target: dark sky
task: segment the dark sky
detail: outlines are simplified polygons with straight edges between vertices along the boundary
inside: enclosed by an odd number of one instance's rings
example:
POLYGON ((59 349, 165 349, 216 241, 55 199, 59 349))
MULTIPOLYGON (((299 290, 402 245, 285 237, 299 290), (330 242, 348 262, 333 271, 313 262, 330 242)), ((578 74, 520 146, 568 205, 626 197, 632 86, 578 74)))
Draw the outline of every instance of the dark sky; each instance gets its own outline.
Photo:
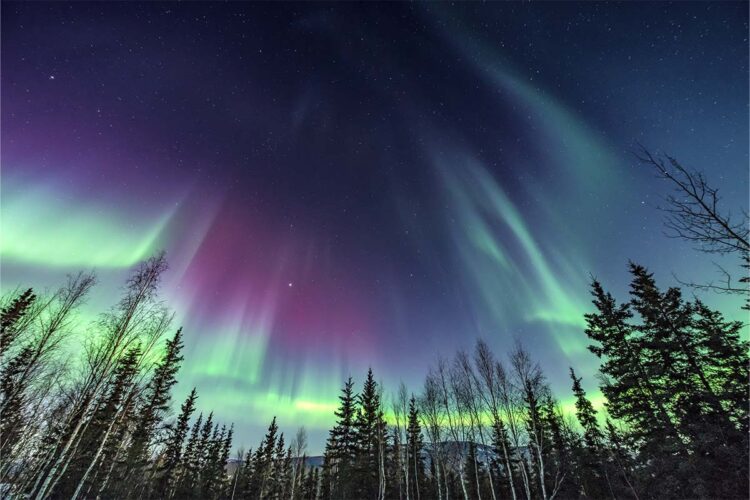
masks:
MULTIPOLYGON (((163 247, 172 263, 163 290, 188 335, 180 396, 197 384, 204 405, 238 425, 240 444, 251 445, 272 415, 279 415, 283 427, 307 424, 318 447, 330 422, 338 388, 349 372, 360 380, 369 365, 391 389, 402 379, 415 391, 434 356, 469 347, 481 335, 500 353, 518 338, 533 350, 562 394, 567 366, 574 363, 593 389, 596 361, 585 350, 582 315, 588 308, 587 282, 593 273, 618 294, 626 290, 628 258, 649 266, 665 286, 684 276, 697 280, 711 275, 711 261, 682 244, 664 237, 656 205, 668 189, 632 157, 638 143, 674 155, 690 167, 699 168, 721 189, 728 207, 748 207, 747 3, 339 3, 2 3, 2 124, 3 290, 19 285, 56 286, 68 271, 95 266, 103 283, 90 304, 90 315, 116 300, 119 284, 135 263, 163 247)), ((729 298, 708 298, 733 307, 729 298)))

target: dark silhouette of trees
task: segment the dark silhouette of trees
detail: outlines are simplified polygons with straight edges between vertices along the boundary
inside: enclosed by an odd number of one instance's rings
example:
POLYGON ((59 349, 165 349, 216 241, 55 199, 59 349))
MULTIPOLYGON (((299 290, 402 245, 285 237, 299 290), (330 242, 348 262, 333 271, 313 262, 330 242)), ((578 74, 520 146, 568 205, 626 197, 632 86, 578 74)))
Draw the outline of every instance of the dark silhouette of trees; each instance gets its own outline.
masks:
POLYGON ((679 497, 738 498, 744 494, 747 477, 748 345, 740 337, 741 323, 725 321, 717 311, 710 311, 703 303, 686 301, 676 287, 663 292, 658 289, 652 275, 639 265, 631 264, 631 301, 619 305, 595 280, 591 286, 596 312, 587 315, 587 335, 596 342, 589 349, 603 360, 601 370, 604 382, 601 387, 610 416, 624 423, 623 436, 618 438, 620 450, 627 443, 640 469, 634 489, 665 498, 679 497), (745 380, 740 391, 739 379, 745 380), (736 404, 742 400, 742 409, 736 404), (725 369, 727 363, 734 368, 725 369))
POLYGON ((421 428, 419 410, 414 396, 412 395, 409 404, 409 409, 406 434, 407 438, 406 445, 406 464, 410 474, 407 483, 407 491, 412 493, 412 498, 419 500, 425 496, 426 479, 425 476, 425 465, 423 452, 424 448, 423 438, 421 428))
POLYGON ((154 495, 158 498, 170 498, 173 494, 183 457, 183 446, 189 430, 189 421, 195 409, 197 395, 195 387, 181 406, 181 410, 176 422, 166 428, 165 448, 156 459, 153 465, 154 495))
MULTIPOLYGON (((169 422, 171 394, 182 359, 181 330, 166 342, 163 357, 152 366, 154 349, 170 326, 172 315, 158 300, 156 294, 161 274, 166 268, 164 256, 158 255, 139 266, 129 280, 120 303, 93 325, 91 337, 83 339, 84 351, 79 364, 66 363, 65 341, 71 337, 71 319, 95 282, 93 275, 83 273, 70 277, 67 284, 49 297, 39 297, 31 289, 5 300, 1 315, 2 337, 2 357, 0 363, 0 481, 3 485, 2 496, 34 498, 167 498, 176 494, 178 479, 187 477, 183 444, 195 403, 195 392, 188 400, 176 425, 169 422)), ((219 497, 223 486, 225 457, 231 447, 231 431, 218 431, 202 444, 212 451, 210 457, 214 480, 208 484, 208 496, 219 497)), ((209 464, 205 460, 197 466, 204 468, 209 464)))
MULTIPOLYGON (((94 324, 78 364, 66 363, 65 340, 71 337, 71 319, 96 281, 91 274, 72 276, 64 287, 46 298, 31 290, 17 291, 0 300, 0 485, 2 498, 274 499, 306 500, 361 499, 488 499, 661 498, 745 498, 748 479, 749 414, 748 381, 750 376, 746 325, 728 319, 696 298, 686 299, 679 288, 660 289, 649 270, 631 262, 629 298, 620 302, 595 279, 591 284, 593 311, 585 316, 589 350, 600 360, 599 386, 605 407, 594 405, 571 367, 572 392, 557 399, 542 367, 519 343, 505 356, 496 356, 485 341, 478 341, 470 355, 461 350, 451 358, 439 358, 427 374, 421 392, 411 396, 403 383, 392 400, 392 416, 385 411, 383 387, 369 369, 359 394, 351 377, 344 383, 320 468, 307 459, 307 438, 303 427, 289 444, 273 418, 260 444, 231 460, 234 428, 218 422, 213 412, 199 413, 194 388, 172 418, 170 412, 183 355, 182 329, 171 329, 172 315, 157 298, 158 283, 167 263, 160 254, 138 266, 125 288, 121 302, 94 324), (567 397, 575 411, 565 412, 567 397)), ((703 186, 703 199, 716 200, 716 193, 703 186)))
POLYGON ((358 445, 355 427, 355 421, 357 409, 356 402, 357 396, 353 391, 353 381, 351 376, 346 382, 339 397, 340 405, 335 414, 337 421, 335 426, 331 429, 325 452, 322 479, 323 498, 347 498, 352 497, 354 489, 354 474, 357 457, 358 445))

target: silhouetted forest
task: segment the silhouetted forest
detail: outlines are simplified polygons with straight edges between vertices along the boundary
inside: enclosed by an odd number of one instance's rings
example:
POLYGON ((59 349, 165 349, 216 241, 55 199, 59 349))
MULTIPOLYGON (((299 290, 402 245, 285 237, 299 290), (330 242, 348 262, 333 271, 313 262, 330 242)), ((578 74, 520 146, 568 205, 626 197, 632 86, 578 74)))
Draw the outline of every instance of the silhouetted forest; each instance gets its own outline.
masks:
MULTIPOLYGON (((0 343, 0 487, 5 498, 376 499, 431 499, 676 498, 747 498, 748 479, 748 343, 743 338, 743 323, 729 320, 696 298, 687 298, 679 288, 661 289, 645 267, 630 263, 630 297, 617 300, 596 279, 590 284, 594 310, 585 317, 589 349, 600 361, 599 387, 605 399, 604 414, 591 403, 573 367, 569 373, 576 411, 564 412, 541 367, 519 343, 498 355, 481 339, 471 350, 436 360, 420 388, 385 390, 369 370, 361 387, 349 379, 344 382, 321 464, 307 459, 304 428, 290 439, 280 433, 274 418, 258 447, 232 457, 233 426, 219 422, 208 409, 201 410, 195 389, 180 405, 171 396, 182 362, 182 331, 171 329, 172 314, 157 297, 158 285, 167 264, 163 254, 140 264, 128 281, 118 304, 98 318, 75 357, 65 347, 71 319, 96 284, 93 274, 79 273, 51 296, 21 289, 3 298, 0 343)), ((675 161, 645 156, 667 180, 676 180, 676 188, 698 189, 671 199, 670 225, 709 251, 736 254, 745 265, 748 257, 746 221, 738 226, 720 215, 704 180, 675 161)), ((722 289, 728 293, 747 293, 745 275, 722 289)))

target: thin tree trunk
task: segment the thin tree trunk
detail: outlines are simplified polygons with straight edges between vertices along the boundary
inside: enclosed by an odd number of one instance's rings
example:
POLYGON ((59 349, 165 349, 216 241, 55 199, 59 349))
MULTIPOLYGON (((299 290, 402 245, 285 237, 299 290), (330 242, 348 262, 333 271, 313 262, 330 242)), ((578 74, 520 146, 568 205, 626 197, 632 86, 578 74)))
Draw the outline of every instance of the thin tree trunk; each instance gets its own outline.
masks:
MULTIPOLYGON (((421 451, 415 449, 414 456, 414 474, 415 492, 416 500, 420 500, 419 483, 418 471, 418 467, 419 459, 418 454, 421 451)), ((407 500, 408 500, 408 482, 407 484, 407 500)), ((408 470, 408 465, 407 468, 408 470)))
POLYGON ((474 470, 475 480, 477 495, 478 500, 481 500, 481 490, 479 476, 479 463, 476 451, 475 449, 474 458, 474 470))
POLYGON ((521 464, 522 482, 523 480, 527 500, 531 500, 532 499, 530 487, 530 483, 527 470, 526 471, 526 466, 525 459, 521 459, 521 464))
POLYGON ((135 386, 130 391, 124 404, 113 418, 104 435, 98 448, 87 469, 79 481, 79 483, 71 499, 72 500, 77 500, 86 481, 89 475, 96 465, 109 439, 111 433, 123 415, 125 415, 130 406, 132 397, 135 393, 135 386))
POLYGON ((511 463, 508 451, 506 446, 505 441, 502 442, 503 454, 505 459, 506 469, 508 474, 509 482, 512 498, 513 500, 517 500, 511 463))

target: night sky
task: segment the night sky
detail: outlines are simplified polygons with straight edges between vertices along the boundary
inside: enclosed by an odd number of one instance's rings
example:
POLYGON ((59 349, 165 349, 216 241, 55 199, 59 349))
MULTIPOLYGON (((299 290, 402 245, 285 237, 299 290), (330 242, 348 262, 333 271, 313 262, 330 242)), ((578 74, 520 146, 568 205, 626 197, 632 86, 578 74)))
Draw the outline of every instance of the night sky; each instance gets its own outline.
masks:
MULTIPOLYGON (((171 264, 161 290, 186 332, 185 360, 176 396, 180 398, 197 385, 202 410, 213 408, 220 420, 235 422, 238 446, 254 446, 274 414, 288 433, 302 423, 309 429, 313 453, 321 451, 341 383, 351 373, 359 383, 369 365, 391 390, 402 380, 416 392, 431 361, 484 338, 500 353, 519 338, 541 362, 561 399, 569 398, 567 368, 573 364, 593 393, 597 360, 586 351, 582 314, 590 309, 587 284, 593 274, 621 298, 628 287, 627 259, 649 266, 663 285, 712 277, 712 259, 664 235, 658 205, 669 188, 632 157, 638 144, 674 155, 689 167, 700 168, 721 191, 727 207, 738 209, 748 204, 748 3, 347 4, 2 3, 2 288, 56 286, 75 270, 95 268, 101 281, 81 314, 81 323, 116 302, 123 281, 136 263, 164 248, 171 264)), ((737 310, 735 299, 708 295, 707 302, 729 312, 737 310)))

